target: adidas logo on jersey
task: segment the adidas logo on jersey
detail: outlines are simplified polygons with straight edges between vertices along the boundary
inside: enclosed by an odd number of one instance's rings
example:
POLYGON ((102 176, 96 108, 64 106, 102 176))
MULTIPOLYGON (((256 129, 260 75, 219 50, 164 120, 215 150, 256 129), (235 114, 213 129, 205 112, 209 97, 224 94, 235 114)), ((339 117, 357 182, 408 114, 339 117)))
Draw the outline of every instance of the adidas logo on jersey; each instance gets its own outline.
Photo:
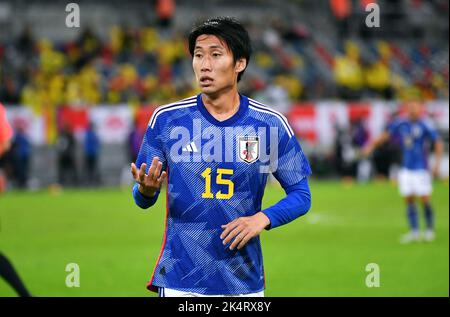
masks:
POLYGON ((185 152, 192 152, 197 153, 198 151, 198 150, 194 142, 192 142, 182 148, 182 151, 185 152))

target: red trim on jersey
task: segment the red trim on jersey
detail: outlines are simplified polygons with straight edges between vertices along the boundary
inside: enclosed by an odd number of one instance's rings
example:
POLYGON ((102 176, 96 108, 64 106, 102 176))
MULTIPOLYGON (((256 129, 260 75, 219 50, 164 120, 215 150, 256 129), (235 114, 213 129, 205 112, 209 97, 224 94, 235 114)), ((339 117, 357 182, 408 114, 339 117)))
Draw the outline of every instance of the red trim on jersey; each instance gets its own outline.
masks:
POLYGON ((167 235, 167 227, 169 211, 168 192, 168 184, 169 172, 169 168, 167 165, 166 186, 166 213, 165 224, 164 235, 161 249, 150 279, 146 286, 148 290, 158 293, 158 287, 152 285, 152 284, 156 270, 159 264, 159 262, 161 258, 165 247, 167 235))
POLYGON ((264 278, 264 290, 266 287, 266 275, 264 270, 263 274, 264 278))

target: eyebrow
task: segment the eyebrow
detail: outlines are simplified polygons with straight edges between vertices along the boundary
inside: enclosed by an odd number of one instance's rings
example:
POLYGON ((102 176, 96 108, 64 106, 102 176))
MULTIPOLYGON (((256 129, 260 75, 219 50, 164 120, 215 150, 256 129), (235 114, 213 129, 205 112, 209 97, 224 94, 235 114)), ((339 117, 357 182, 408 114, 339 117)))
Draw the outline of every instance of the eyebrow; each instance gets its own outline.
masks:
MULTIPOLYGON (((223 46, 219 45, 212 45, 210 46, 209 46, 205 49, 226 49, 223 46)), ((196 45, 194 50, 201 49, 203 49, 203 47, 198 45, 196 45)))

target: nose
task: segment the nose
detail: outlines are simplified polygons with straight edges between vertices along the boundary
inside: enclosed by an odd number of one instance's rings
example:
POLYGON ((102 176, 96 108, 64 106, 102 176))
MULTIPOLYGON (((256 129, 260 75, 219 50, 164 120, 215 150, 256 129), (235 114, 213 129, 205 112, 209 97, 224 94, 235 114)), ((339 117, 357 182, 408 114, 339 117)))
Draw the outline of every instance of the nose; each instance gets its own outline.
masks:
POLYGON ((210 56, 206 56, 202 59, 201 66, 201 70, 202 72, 207 71, 211 71, 211 61, 209 57, 210 56))

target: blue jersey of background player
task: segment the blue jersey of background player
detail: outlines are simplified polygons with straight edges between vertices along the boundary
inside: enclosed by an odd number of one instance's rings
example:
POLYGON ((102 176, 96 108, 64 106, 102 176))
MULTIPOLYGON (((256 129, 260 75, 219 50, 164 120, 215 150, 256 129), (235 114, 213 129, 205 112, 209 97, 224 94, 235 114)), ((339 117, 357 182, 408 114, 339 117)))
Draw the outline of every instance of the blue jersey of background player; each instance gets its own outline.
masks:
POLYGON ((410 232, 403 236, 401 241, 405 243, 415 241, 419 241, 421 237, 419 230, 418 217, 415 202, 416 197, 420 198, 423 204, 426 223, 426 230, 423 236, 426 241, 431 241, 435 238, 434 229, 434 220, 433 211, 430 202, 430 197, 432 190, 432 178, 429 171, 428 160, 428 149, 430 145, 434 145, 435 155, 435 163, 431 170, 433 177, 437 175, 440 162, 443 150, 443 144, 436 130, 431 127, 420 115, 421 111, 421 105, 417 102, 411 102, 407 104, 408 110, 408 118, 398 118, 389 125, 384 133, 372 143, 368 145, 364 152, 368 155, 371 152, 379 145, 385 142, 390 138, 396 137, 401 141, 402 153, 402 167, 399 172, 398 179, 399 189, 401 196, 405 198, 410 229, 410 232))
POLYGON ((159 290, 161 296, 262 296, 265 287, 263 262, 259 235, 262 231, 284 225, 309 211, 311 198, 307 178, 311 172, 308 162, 285 116, 237 92, 237 84, 248 64, 251 51, 250 41, 247 31, 235 20, 228 18, 213 18, 194 28, 189 35, 189 47, 193 60, 194 73, 201 90, 201 94, 156 109, 151 118, 136 163, 132 163, 131 171, 136 182, 133 193, 136 204, 142 208, 148 208, 156 202, 162 181, 167 178, 167 217, 162 249, 148 284, 150 290, 159 290), (287 195, 275 205, 262 210, 262 199, 269 171, 277 178, 287 195))

